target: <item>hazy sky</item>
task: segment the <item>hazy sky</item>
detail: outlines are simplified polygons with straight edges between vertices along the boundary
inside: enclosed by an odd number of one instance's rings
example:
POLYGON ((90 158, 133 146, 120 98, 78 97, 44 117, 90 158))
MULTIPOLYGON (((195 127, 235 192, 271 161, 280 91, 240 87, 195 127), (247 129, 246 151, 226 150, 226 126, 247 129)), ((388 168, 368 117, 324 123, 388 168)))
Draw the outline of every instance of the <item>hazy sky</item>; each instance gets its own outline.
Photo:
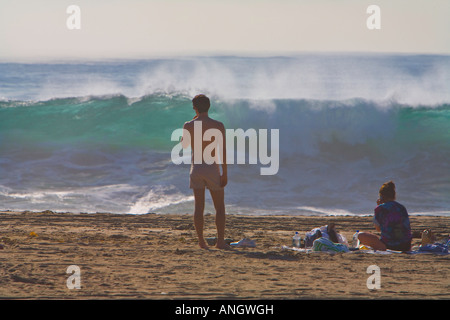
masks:
POLYGON ((278 54, 309 51, 324 51, 434 53, 450 54, 450 0, 275 0, 83 0, 0 0, 0 60, 87 58, 141 58, 165 55, 218 54, 278 54), (365 12, 370 4, 377 4, 381 10, 381 30, 368 30, 366 20, 371 15, 365 12), (81 30, 69 30, 65 23, 71 14, 65 12, 69 5, 78 5, 81 10, 81 30))

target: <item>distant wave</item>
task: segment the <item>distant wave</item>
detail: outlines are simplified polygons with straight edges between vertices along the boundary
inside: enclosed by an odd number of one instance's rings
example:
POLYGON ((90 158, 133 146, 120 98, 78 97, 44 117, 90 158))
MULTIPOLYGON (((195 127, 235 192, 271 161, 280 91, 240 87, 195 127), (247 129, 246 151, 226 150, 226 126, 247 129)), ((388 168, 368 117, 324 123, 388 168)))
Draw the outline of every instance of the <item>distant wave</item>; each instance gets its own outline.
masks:
MULTIPOLYGON (((411 106, 390 102, 383 103, 360 99, 351 99, 346 101, 293 99, 260 100, 248 99, 222 100, 214 100, 210 115, 220 120, 230 129, 280 129, 280 171, 275 177, 263 177, 259 176, 259 167, 248 165, 233 165, 230 169, 229 203, 244 208, 269 208, 274 211, 283 209, 295 212, 314 207, 331 212, 366 213, 367 203, 377 196, 377 187, 387 179, 397 179, 404 198, 419 212, 448 212, 450 188, 449 164, 450 152, 450 105, 430 106, 411 106)), ((193 200, 187 186, 188 168, 171 164, 170 152, 176 143, 170 140, 171 134, 193 115, 190 97, 179 93, 148 95, 136 98, 114 95, 51 99, 47 101, 0 101, 0 164, 2 169, 0 198, 5 208, 28 205, 46 208, 54 206, 74 210, 75 205, 86 211, 102 211, 143 213, 147 210, 167 210, 193 200)))

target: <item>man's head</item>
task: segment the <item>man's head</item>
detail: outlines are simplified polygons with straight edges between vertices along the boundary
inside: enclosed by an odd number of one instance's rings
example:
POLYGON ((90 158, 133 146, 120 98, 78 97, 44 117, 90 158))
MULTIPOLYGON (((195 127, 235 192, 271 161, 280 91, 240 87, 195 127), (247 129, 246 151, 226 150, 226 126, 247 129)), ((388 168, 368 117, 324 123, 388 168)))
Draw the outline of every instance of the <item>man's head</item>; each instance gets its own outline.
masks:
POLYGON ((192 100, 193 106, 199 113, 209 112, 208 111, 210 107, 210 101, 208 97, 203 94, 198 94, 200 95, 196 95, 192 100))

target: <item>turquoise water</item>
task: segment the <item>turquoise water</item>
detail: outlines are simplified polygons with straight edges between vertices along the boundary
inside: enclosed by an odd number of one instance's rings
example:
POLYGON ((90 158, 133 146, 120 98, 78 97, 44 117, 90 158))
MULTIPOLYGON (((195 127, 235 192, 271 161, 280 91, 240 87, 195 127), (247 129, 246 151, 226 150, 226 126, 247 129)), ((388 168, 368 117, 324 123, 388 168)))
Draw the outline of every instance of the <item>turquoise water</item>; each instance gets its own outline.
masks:
POLYGON ((223 122, 230 129, 279 129, 279 171, 273 176, 260 176, 261 164, 230 165, 228 186, 226 192, 228 213, 271 214, 372 214, 380 185, 391 178, 396 182, 399 200, 413 213, 450 215, 450 92, 445 84, 450 78, 450 58, 436 56, 400 57, 305 57, 292 58, 229 58, 173 60, 128 62, 52 64, 0 64, 0 161, 0 209, 90 212, 140 213, 153 212, 191 212, 193 199, 188 185, 189 165, 176 165, 171 162, 170 153, 176 142, 170 140, 172 132, 193 116, 191 100, 194 93, 206 92, 212 99, 211 116, 223 122), (365 71, 376 67, 380 70, 396 70, 396 76, 363 75, 365 71), (213 67, 220 72, 204 81, 205 72, 213 67), (339 73, 347 68, 351 64, 351 71, 339 73), (433 72, 438 79, 432 82, 433 72))

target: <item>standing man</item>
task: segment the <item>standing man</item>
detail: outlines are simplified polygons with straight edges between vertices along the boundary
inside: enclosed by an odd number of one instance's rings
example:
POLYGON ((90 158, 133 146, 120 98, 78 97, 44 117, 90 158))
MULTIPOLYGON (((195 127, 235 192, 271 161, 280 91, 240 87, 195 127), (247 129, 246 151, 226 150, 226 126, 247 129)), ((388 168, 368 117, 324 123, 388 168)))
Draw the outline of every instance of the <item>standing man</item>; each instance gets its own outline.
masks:
POLYGON ((210 106, 210 99, 206 96, 201 94, 194 97, 192 101, 196 114, 193 120, 186 122, 183 127, 182 147, 186 148, 191 145, 192 153, 190 175, 190 188, 193 190, 195 202, 194 217, 194 223, 198 238, 199 246, 204 249, 208 248, 203 235, 205 198, 205 188, 209 189, 214 205, 216 212, 217 242, 215 247, 225 249, 227 245, 224 240, 225 226, 225 217, 224 188, 227 183, 227 174, 226 153, 225 130, 224 124, 209 117, 208 113, 210 106), (217 134, 206 138, 205 133, 208 130, 217 134), (220 164, 222 168, 222 174, 220 171, 220 164), (210 157, 206 154, 210 151, 210 157))

